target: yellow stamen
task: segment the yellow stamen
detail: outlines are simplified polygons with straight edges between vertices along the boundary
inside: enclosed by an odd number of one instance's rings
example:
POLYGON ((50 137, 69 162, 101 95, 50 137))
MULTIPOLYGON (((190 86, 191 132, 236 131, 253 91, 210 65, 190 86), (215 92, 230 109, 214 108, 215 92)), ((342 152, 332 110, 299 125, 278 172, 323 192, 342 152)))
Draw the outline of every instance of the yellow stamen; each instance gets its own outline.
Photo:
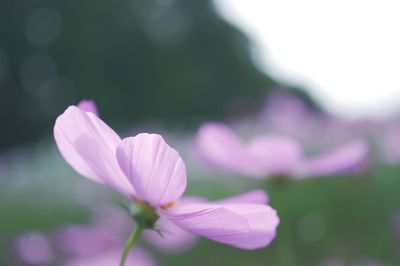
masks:
MULTIPOLYGON (((134 201, 136 205, 142 208, 145 207, 153 209, 152 208, 148 203, 147 205, 147 203, 140 200, 135 197, 133 197, 133 201, 134 201)), ((162 210, 163 209, 167 209, 172 207, 176 205, 178 200, 174 200, 176 201, 173 201, 167 204, 163 205, 161 205, 162 210)))
POLYGON ((166 209, 174 206, 177 204, 177 200, 176 200, 174 201, 173 201, 167 204, 161 206, 162 209, 166 209))

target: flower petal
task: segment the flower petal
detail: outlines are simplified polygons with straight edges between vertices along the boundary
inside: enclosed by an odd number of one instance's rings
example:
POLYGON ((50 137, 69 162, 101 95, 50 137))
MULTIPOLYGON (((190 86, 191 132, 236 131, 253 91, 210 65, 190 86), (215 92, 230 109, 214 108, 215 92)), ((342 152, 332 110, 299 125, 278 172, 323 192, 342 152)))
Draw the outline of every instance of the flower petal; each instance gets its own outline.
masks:
MULTIPOLYGON (((269 198, 266 192, 262 190, 254 190, 242 194, 230 197, 228 197, 218 200, 214 201, 214 203, 221 204, 229 204, 234 203, 232 204, 241 203, 265 204, 268 204, 269 200, 269 198)), ((182 206, 188 204, 206 203, 210 203, 210 202, 207 198, 196 196, 183 196, 177 203, 176 205, 182 206)))
POLYGON ((273 136, 261 136, 253 139, 249 144, 248 148, 249 152, 254 158, 254 168, 257 168, 261 176, 276 175, 286 174, 299 164, 302 158, 302 150, 300 144, 296 140, 287 137, 273 136))
POLYGON ((128 177, 132 183, 139 199, 148 203, 154 207, 158 207, 163 205, 167 205, 181 197, 186 187, 187 182, 185 165, 178 152, 169 146, 160 135, 143 133, 133 137, 127 138, 123 140, 117 149, 117 157, 121 168, 128 177))
POLYGON ((218 167, 236 173, 248 175, 253 175, 251 165, 251 159, 248 155, 246 149, 246 144, 227 126, 221 123, 212 122, 214 123, 207 123, 201 126, 198 132, 195 140, 196 144, 197 152, 202 158, 204 160, 215 167, 218 167))
POLYGON ((197 235, 205 237, 218 242, 245 249, 255 249, 264 247, 270 243, 274 238, 276 234, 276 228, 279 223, 279 219, 275 210, 266 205, 258 204, 235 204, 231 203, 227 204, 199 203, 195 204, 176 205, 178 206, 165 210, 159 210, 160 214, 173 222, 187 231, 197 235))
POLYGON ((268 204, 269 202, 269 198, 266 192, 262 190, 253 190, 255 191, 250 191, 240 195, 226 198, 216 201, 216 202, 221 204, 240 203, 245 203, 264 204, 268 204))
POLYGON ((78 108, 87 112, 90 112, 96 115, 97 116, 99 116, 97 108, 95 102, 92 100, 81 100, 77 105, 78 108))
POLYGON ((227 244, 233 244, 241 241, 244 235, 248 234, 250 230, 247 220, 239 215, 229 210, 218 205, 207 203, 199 203, 197 204, 186 204, 165 210, 159 210, 160 214, 188 232, 211 239, 215 241, 227 244))
POLYGON ((294 174, 299 177, 325 176, 330 175, 341 174, 357 170, 365 163, 368 155, 368 148, 367 144, 363 141, 357 140, 339 147, 334 150, 328 152, 320 155, 308 160, 301 164, 294 174))
POLYGON ((230 210, 235 212, 243 217, 245 217, 249 224, 250 231, 246 238, 241 241, 234 246, 241 248, 246 249, 255 249, 264 247, 270 244, 276 236, 276 231, 280 221, 276 211, 267 205, 257 204, 230 204, 225 206, 230 210))
POLYGON ((57 118, 54 128, 54 137, 59 150, 64 158, 76 172, 84 176, 97 182, 103 183, 113 188, 126 196, 131 197, 134 195, 134 190, 118 165, 115 154, 116 149, 121 140, 119 136, 108 126, 102 120, 92 113, 83 111, 75 106, 69 106, 66 111, 57 118))

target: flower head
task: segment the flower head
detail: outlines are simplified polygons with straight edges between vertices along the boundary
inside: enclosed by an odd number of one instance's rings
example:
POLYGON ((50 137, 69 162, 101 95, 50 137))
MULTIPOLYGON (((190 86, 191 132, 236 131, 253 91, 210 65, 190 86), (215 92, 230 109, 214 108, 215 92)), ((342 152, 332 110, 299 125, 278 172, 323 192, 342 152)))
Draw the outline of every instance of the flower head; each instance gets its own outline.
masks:
MULTIPOLYGON (((70 260, 66 265, 69 266, 105 266, 118 265, 120 252, 119 249, 113 249, 102 253, 94 257, 77 257, 70 260)), ((136 248, 131 251, 128 257, 125 266, 155 266, 156 262, 144 251, 136 247, 136 248)))
POLYGON ((344 173, 356 170, 365 162, 368 152, 368 148, 364 141, 360 140, 353 141, 328 152, 322 153, 310 158, 305 157, 301 144, 293 138, 275 135, 263 135, 253 138, 247 143, 241 139, 227 126, 221 123, 207 123, 201 126, 195 139, 197 151, 201 158, 212 165, 235 173, 258 178, 269 176, 292 176, 301 178, 306 177, 344 173))
POLYGON ((17 254, 23 261, 32 264, 39 265, 43 265, 48 264, 53 261, 55 255, 51 245, 49 241, 43 234, 36 232, 31 232, 20 236, 15 240, 17 254))
POLYGON ((400 126, 398 125, 397 125, 393 127, 386 129, 384 133, 381 136, 380 142, 382 151, 382 155, 384 162, 390 164, 395 165, 400 164, 400 126))
POLYGON ((114 235, 109 231, 104 228, 93 226, 69 225, 60 232, 57 236, 57 242, 60 248, 66 253, 78 256, 86 256, 88 257, 95 256, 109 249, 110 246, 115 246, 122 245, 122 241, 117 237, 119 236, 114 235))
POLYGON ((160 135, 154 134, 142 133, 135 136, 122 139, 96 115, 71 105, 64 113, 57 118, 54 129, 54 134, 57 145, 64 158, 77 172, 86 177, 109 186, 131 199, 135 201, 141 211, 137 220, 146 222, 145 227, 153 227, 159 217, 166 219, 187 232, 237 247, 247 249, 254 249, 266 246, 274 239, 279 220, 275 210, 265 204, 242 202, 214 202, 200 201, 196 202, 180 200, 185 190, 187 182, 185 165, 178 152, 169 146, 160 135))

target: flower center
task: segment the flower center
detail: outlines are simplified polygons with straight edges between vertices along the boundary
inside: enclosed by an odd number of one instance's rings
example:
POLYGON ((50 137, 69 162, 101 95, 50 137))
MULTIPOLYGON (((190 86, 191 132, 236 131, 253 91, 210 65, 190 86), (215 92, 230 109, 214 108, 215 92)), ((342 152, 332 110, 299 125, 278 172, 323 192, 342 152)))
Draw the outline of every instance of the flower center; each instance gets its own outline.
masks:
POLYGON ((159 218, 158 214, 156 213, 155 209, 146 203, 136 199, 134 200, 136 207, 137 205, 137 209, 133 215, 132 215, 136 222, 142 226, 144 228, 153 228, 156 222, 159 218))
POLYGON ((173 201, 167 204, 163 205, 161 205, 162 210, 163 209, 167 209, 172 207, 176 205, 177 204, 177 200, 173 201))

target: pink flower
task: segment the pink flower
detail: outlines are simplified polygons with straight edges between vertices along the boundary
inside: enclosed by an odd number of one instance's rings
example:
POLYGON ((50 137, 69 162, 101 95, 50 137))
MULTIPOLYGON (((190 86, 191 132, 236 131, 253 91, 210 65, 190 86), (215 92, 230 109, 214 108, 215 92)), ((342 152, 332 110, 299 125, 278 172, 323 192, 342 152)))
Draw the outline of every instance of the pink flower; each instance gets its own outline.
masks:
POLYGON ((400 164, 400 126, 395 126, 393 127, 388 129, 382 134, 380 143, 382 148, 383 158, 386 163, 394 165, 400 164))
POLYGON ((218 242, 245 249, 254 249, 264 247, 274 239, 279 221, 276 211, 266 204, 221 202, 192 202, 178 201, 185 191, 187 181, 185 165, 178 152, 169 146, 160 135, 143 133, 136 136, 122 139, 98 117, 92 113, 80 109, 71 105, 64 113, 57 118, 54 129, 54 134, 57 145, 65 160, 80 174, 95 181, 109 186, 136 202, 138 206, 146 206, 163 219, 167 219, 182 229, 192 234, 202 236, 218 242))
POLYGON ((59 246, 64 252, 77 256, 84 256, 91 257, 96 255, 102 253, 107 250, 112 246, 118 246, 122 245, 123 241, 116 236, 112 234, 107 229, 93 226, 88 226, 70 225, 63 229, 57 236, 57 242, 59 246))
POLYGON ((43 235, 39 233, 35 232, 32 232, 25 234, 18 237, 15 242, 16 248, 17 253, 21 260, 28 263, 32 264, 43 265, 49 264, 53 261, 54 257, 54 252, 47 238, 43 235))
MULTIPOLYGON (((111 266, 119 264, 120 250, 118 249, 113 249, 102 253, 96 256, 90 257, 78 257, 71 260, 65 266, 111 266)), ((145 252, 139 248, 135 247, 129 254, 125 264, 127 266, 155 266, 156 264, 154 260, 145 252)))
POLYGON ((235 173, 258 178, 275 175, 276 176, 283 175, 299 177, 307 177, 321 175, 326 175, 350 172, 357 169, 366 159, 368 151, 367 146, 363 141, 357 140, 342 146, 336 149, 316 156, 311 158, 305 158, 301 145, 294 139, 287 137, 272 135, 265 135, 254 138, 247 143, 241 139, 228 127, 221 123, 205 123, 199 130, 195 140, 196 144, 197 152, 207 162, 216 167, 230 171, 235 173))
POLYGON ((93 214, 92 223, 94 227, 99 228, 106 230, 111 234, 118 237, 124 237, 130 233, 132 225, 130 217, 125 214, 118 209, 114 208, 115 207, 100 205, 102 206, 94 206, 93 211, 92 209, 93 214))

